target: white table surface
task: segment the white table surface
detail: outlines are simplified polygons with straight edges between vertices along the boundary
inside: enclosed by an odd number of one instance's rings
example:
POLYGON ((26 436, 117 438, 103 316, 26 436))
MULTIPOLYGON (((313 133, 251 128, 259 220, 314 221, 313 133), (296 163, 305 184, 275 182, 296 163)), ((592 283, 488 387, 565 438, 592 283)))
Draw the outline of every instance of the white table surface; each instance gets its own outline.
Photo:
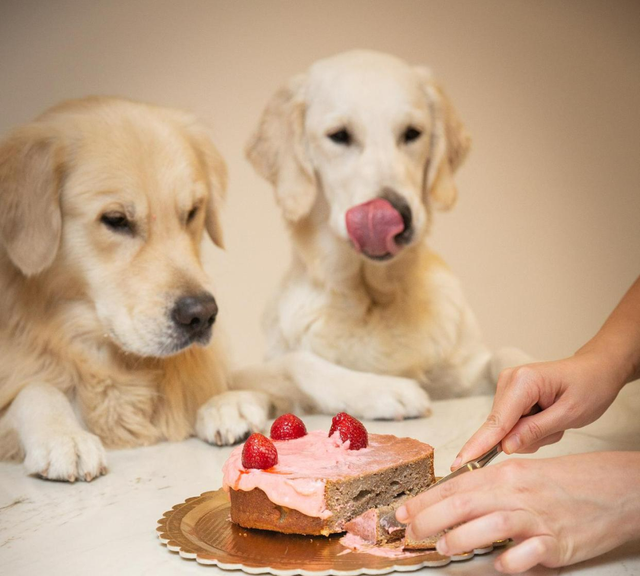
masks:
MULTIPOLYGON (((109 473, 95 482, 71 484, 45 481, 25 475, 21 465, 0 462, 0 575, 66 574, 87 574, 94 575, 131 574, 144 575, 225 573, 218 568, 184 560, 161 545, 156 535, 156 522, 166 510, 190 497, 221 487, 221 467, 231 448, 214 448, 194 438, 181 443, 164 443, 149 448, 109 452, 109 473)), ((367 422, 370 432, 412 436, 432 444, 436 449, 436 474, 445 474, 457 451, 488 414, 492 398, 476 397, 435 403, 433 416, 427 419, 399 422, 367 422)), ((534 458, 598 450, 640 450, 640 383, 635 383, 626 387, 609 411, 596 423, 584 429, 568 432, 560 443, 543 449, 534 458)), ((596 576, 640 575, 640 541, 634 541, 596 559, 562 569, 535 568, 527 574, 596 576)), ((439 568, 425 568, 422 573, 483 576, 497 573, 492 566, 495 553, 439 568)), ((308 429, 329 428, 330 417, 310 416, 305 418, 308 429)))

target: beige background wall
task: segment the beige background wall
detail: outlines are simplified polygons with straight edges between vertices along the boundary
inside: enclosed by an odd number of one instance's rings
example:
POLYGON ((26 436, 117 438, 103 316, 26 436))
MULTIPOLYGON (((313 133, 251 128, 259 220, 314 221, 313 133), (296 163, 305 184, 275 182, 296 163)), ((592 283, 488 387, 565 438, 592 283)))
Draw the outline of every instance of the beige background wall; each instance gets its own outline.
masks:
POLYGON ((268 185, 258 178, 243 157, 243 146, 269 96, 287 77, 306 68, 313 60, 358 46, 391 52, 414 63, 428 63, 447 88, 474 138, 474 150, 459 175, 460 203, 452 213, 437 215, 432 242, 461 278, 490 345, 515 344, 542 358, 571 353, 602 321, 640 270, 640 4, 632 1, 480 1, 432 2, 424 0, 278 1, 151 0, 63 1, 0 1, 0 134, 29 119, 58 100, 95 93, 114 94, 190 109, 212 126, 217 144, 228 161, 231 178, 225 221, 228 250, 223 254, 207 248, 207 267, 216 279, 218 300, 238 363, 259 359, 264 347, 258 319, 287 262, 290 249, 268 185))

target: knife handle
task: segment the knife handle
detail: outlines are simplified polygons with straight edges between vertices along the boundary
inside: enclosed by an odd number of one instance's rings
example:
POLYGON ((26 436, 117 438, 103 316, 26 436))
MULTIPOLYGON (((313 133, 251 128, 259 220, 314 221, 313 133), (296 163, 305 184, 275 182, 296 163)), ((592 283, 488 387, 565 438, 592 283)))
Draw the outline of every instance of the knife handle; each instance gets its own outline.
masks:
POLYGON ((482 468, 488 464, 499 455, 502 451, 500 442, 488 451, 474 461, 474 468, 482 468))

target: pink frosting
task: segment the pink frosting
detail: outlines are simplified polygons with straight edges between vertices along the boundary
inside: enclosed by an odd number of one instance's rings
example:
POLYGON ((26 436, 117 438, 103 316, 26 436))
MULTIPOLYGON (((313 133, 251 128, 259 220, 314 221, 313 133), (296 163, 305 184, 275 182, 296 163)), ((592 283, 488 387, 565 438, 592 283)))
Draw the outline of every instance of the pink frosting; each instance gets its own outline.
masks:
POLYGON ((246 469, 242 466, 242 446, 236 447, 223 467, 223 488, 228 489, 249 491, 257 488, 261 489, 273 503, 293 509, 312 517, 326 518, 332 515, 326 506, 325 499, 326 481, 375 472, 388 467, 400 465, 408 457, 418 457, 433 448, 416 440, 386 435, 369 434, 369 447, 358 450, 349 450, 349 442, 342 442, 337 432, 329 438, 326 431, 317 430, 295 440, 274 441, 278 454, 278 464, 269 470, 246 469))

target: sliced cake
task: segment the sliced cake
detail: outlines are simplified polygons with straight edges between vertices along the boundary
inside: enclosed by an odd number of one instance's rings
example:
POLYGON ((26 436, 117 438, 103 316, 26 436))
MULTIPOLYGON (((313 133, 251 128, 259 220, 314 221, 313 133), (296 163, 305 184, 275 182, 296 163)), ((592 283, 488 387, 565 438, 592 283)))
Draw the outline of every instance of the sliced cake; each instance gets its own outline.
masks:
POLYGON ((416 540, 406 536, 404 525, 391 520, 395 511, 409 496, 400 499, 390 505, 368 510, 345 524, 345 532, 361 539, 364 543, 378 546, 392 544, 407 550, 415 550, 434 549, 437 541, 444 532, 435 535, 424 539, 416 540))
POLYGON ((369 544, 379 545, 397 541, 403 538, 405 533, 404 527, 394 523, 387 522, 388 515, 393 513, 407 497, 405 496, 392 504, 376 508, 370 509, 345 524, 345 531, 358 537, 369 544))
POLYGON ((279 434, 278 419, 272 428, 272 440, 258 434, 252 435, 245 445, 235 448, 223 468, 224 486, 230 496, 232 521, 246 528, 256 528, 294 534, 327 535, 344 531, 346 523, 369 509, 388 505, 422 491, 434 481, 433 447, 413 439, 386 435, 368 434, 361 423, 345 414, 337 415, 329 432, 320 430, 307 433, 293 419, 292 415, 286 415, 287 425, 284 436, 279 434), (295 431, 289 433, 293 421, 295 431))
POLYGON ((437 542, 444 533, 443 531, 433 536, 427 537, 423 539, 417 540, 405 536, 402 543, 403 549, 408 550, 414 550, 435 549, 437 542))

